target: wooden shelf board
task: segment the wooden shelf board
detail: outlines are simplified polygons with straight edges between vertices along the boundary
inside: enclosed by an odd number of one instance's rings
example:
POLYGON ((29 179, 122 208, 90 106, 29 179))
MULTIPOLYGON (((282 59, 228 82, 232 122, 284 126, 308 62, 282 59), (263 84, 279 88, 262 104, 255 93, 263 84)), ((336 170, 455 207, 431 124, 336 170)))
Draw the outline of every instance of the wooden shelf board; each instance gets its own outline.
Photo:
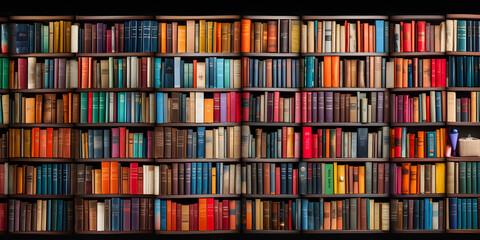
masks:
POLYGON ((155 195, 149 194, 76 194, 75 197, 78 198, 98 199, 105 198, 151 198, 155 195))
POLYGON ((157 89, 153 88, 78 88, 73 91, 75 92, 153 92, 157 89))
POLYGON ((114 57, 128 57, 132 56, 137 57, 151 57, 155 56, 155 53, 151 52, 116 52, 112 53, 77 53, 76 56, 79 57, 93 57, 98 58, 105 57, 103 58, 114 57))
POLYGON ((393 21, 408 21, 415 20, 436 21, 440 21, 445 19, 445 15, 392 15, 394 16, 390 16, 390 20, 393 21))
POLYGON ((156 158, 155 161, 157 163, 164 163, 187 162, 238 162, 238 164, 241 160, 242 159, 236 158, 181 158, 183 159, 174 158, 170 159, 166 158, 156 158))
POLYGON ((302 158, 301 161, 310 162, 356 162, 360 163, 369 162, 389 162, 389 158, 302 158))
POLYGON ((155 234, 166 235, 194 235, 215 234, 236 234, 240 233, 240 230, 214 230, 212 231, 155 231, 155 234))
POLYGON ((440 194, 390 194, 390 198, 444 198, 445 196, 446 195, 442 193, 440 194))
POLYGON ((146 16, 140 15, 126 15, 122 16, 118 15, 112 15, 110 16, 75 16, 75 20, 78 21, 114 21, 123 22, 129 20, 154 20, 153 16, 144 15, 146 16))
POLYGON ((156 88, 155 91, 160 92, 238 92, 243 90, 240 88, 156 88))
POLYGON ((298 162, 301 160, 298 158, 242 158, 242 162, 247 162, 251 163, 256 162, 265 162, 265 163, 270 162, 274 162, 281 163, 279 162, 285 163, 294 162, 298 162))
POLYGON ((446 53, 444 52, 390 52, 389 56, 392 57, 438 57, 445 56, 446 53))
POLYGON ((158 123, 154 126, 161 127, 197 127, 201 126, 210 127, 219 127, 224 126, 222 127, 236 126, 240 126, 243 124, 239 122, 225 122, 223 123, 158 123))
POLYGON ((23 58, 31 57, 44 58, 72 58, 76 57, 76 54, 74 53, 9 53, 8 56, 12 58, 22 57, 23 58))
POLYGON ((305 16, 302 16, 302 20, 386 20, 390 19, 388 15, 309 15, 305 16))
POLYGON ((387 194, 303 194, 302 197, 309 198, 387 198, 391 195, 387 194))
POLYGON ((155 19, 161 21, 175 21, 196 20, 216 20, 218 21, 223 20, 221 21, 228 20, 240 20, 242 16, 240 15, 200 15, 182 16, 178 16, 174 15, 170 16, 166 16, 162 15, 163 16, 155 16, 155 19))
POLYGON ((242 125, 245 125, 257 127, 284 127, 282 126, 289 127, 299 127, 303 125, 300 123, 281 122, 242 122, 242 125))
POLYGON ((123 162, 131 162, 146 163, 150 163, 154 162, 154 158, 77 158, 76 157, 75 162, 82 163, 102 162, 108 161, 123 162))
POLYGON ((275 57, 282 58, 296 58, 300 57, 300 53, 242 53, 242 57, 259 58, 277 58, 275 57))
POLYGON ((423 163, 432 162, 444 162, 445 160, 445 158, 390 158, 390 161, 395 163, 412 162, 420 163, 425 162, 423 163))
POLYGON ((389 124, 387 123, 362 123, 342 122, 312 122, 310 123, 303 123, 302 126, 307 126, 314 127, 318 126, 333 127, 378 127, 389 126, 389 124))
POLYGON ((155 57, 181 57, 202 58, 215 57, 219 57, 238 58, 242 56, 242 54, 240 53, 233 52, 225 53, 211 52, 208 52, 204 53, 155 53, 155 57))
POLYGON ((387 88, 354 88, 340 87, 336 88, 330 87, 316 87, 310 88, 305 87, 301 88, 301 92, 302 91, 321 92, 319 91, 326 92, 384 92, 388 90, 387 88))
POLYGON ((377 56, 388 57, 390 53, 386 52, 316 52, 314 53, 301 53, 301 56, 317 56, 315 57, 330 56, 349 57, 358 57, 377 56))
POLYGON ((189 195, 156 195, 155 198, 162 199, 189 199, 208 198, 240 198, 243 196, 240 194, 191 194, 189 195))
POLYGON ((246 92, 299 92, 301 91, 300 88, 276 88, 258 87, 245 87, 241 89, 241 91, 246 92))
POLYGON ((436 91, 443 91, 446 89, 443 87, 412 87, 410 88, 406 87, 408 88, 388 88, 389 92, 419 92, 436 91))
POLYGON ((243 197, 248 198, 254 198, 271 199, 285 199, 300 198, 300 195, 298 194, 243 194, 243 197))
POLYGON ((73 199, 74 197, 74 195, 37 195, 19 194, 10 194, 9 193, 8 198, 15 199, 73 199))

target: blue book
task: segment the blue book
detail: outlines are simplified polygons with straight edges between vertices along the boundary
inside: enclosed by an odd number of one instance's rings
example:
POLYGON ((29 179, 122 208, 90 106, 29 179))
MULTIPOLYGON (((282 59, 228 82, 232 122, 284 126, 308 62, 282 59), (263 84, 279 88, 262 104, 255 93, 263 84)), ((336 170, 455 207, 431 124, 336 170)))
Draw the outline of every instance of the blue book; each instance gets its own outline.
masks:
POLYGON ((448 71, 449 85, 447 86, 455 87, 456 85, 456 64, 457 60, 455 56, 448 56, 448 71))
POLYGON ((231 82, 230 75, 230 65, 232 61, 229 59, 224 59, 224 88, 229 88, 231 87, 230 80, 231 82))
MULTIPOLYGON (((111 201, 111 221, 110 223, 112 231, 119 231, 120 229, 120 206, 120 199, 118 198, 112 198, 111 201)), ((154 199, 157 200, 161 200, 159 199, 154 199)))
POLYGON ((161 200, 159 199, 154 199, 154 222, 157 223, 157 222, 161 224, 161 200))
POLYGON ((478 199, 476 198, 472 198, 472 229, 478 229, 478 199))
POLYGON ((305 80, 306 78, 305 86, 308 87, 313 87, 314 85, 314 61, 313 56, 307 56, 305 66, 306 64, 306 69, 305 80))
POLYGON ((160 222, 160 230, 165 231, 167 228, 167 218, 166 214, 167 210, 167 201, 165 200, 161 200, 160 203, 160 215, 161 213, 160 222))
POLYGON ((212 173, 212 164, 213 163, 209 162, 205 164, 207 164, 207 177, 206 175, 207 179, 207 188, 208 188, 206 192, 208 194, 212 194, 212 178, 210 177, 212 173))
POLYGON ((301 220, 302 218, 301 222, 302 230, 308 230, 308 200, 306 199, 301 199, 301 220))
POLYGON ((473 75, 472 77, 473 69, 473 56, 466 56, 466 60, 465 65, 466 63, 465 76, 465 87, 472 87, 472 85, 473 79, 472 81, 473 75))
POLYGON ((385 22, 382 20, 375 20, 375 48, 376 52, 384 52, 384 45, 385 38, 384 40, 385 22))
POLYGON ((158 22, 156 21, 150 21, 151 23, 151 35, 150 40, 151 38, 150 47, 150 52, 154 52, 154 53, 158 52, 158 27, 159 29, 158 22))
POLYGON ((427 158, 433 158, 437 157, 436 140, 436 132, 431 131, 426 133, 426 142, 427 158))
POLYGON ((196 177, 197 177, 196 181, 197 185, 196 189, 197 194, 202 194, 203 192, 203 174, 202 167, 203 169, 203 164, 201 163, 197 163, 197 165, 196 172, 197 170, 196 177))
POLYGON ((93 132, 93 143, 92 141, 93 149, 93 158, 103 158, 103 130, 99 129, 94 129, 93 132))
POLYGON ((217 58, 216 65, 216 82, 218 84, 214 87, 219 88, 224 88, 225 83, 224 74, 224 59, 222 58, 217 58))
POLYGON ((459 20, 461 19, 457 20, 457 47, 456 51, 466 51, 467 44, 466 35, 466 20, 459 20))
POLYGON ((132 20, 131 22, 130 20, 130 29, 129 48, 130 52, 137 52, 137 44, 138 24, 136 20, 132 20))
POLYGON ((464 62, 466 62, 466 57, 464 56, 458 56, 456 66, 457 64, 456 73, 456 80, 457 78, 456 85, 458 87, 463 87, 464 85, 464 71, 465 65, 464 67, 464 62))
POLYGON ((293 163, 287 163, 287 173, 286 192, 288 194, 293 194, 293 163))
POLYGON ((15 29, 15 52, 18 53, 29 53, 29 29, 28 24, 24 23, 17 23, 15 29))
POLYGON ((154 58, 154 87, 157 88, 161 88, 162 86, 162 81, 161 83, 162 77, 162 58, 154 58))
POLYGON ((174 57, 173 75, 173 81, 174 79, 173 87, 176 88, 180 88, 181 86, 181 58, 179 57, 174 57))
POLYGON ((208 165, 205 161, 203 164, 202 162, 202 189, 201 193, 204 194, 208 194, 208 165))
POLYGON ((205 158, 205 127, 197 127, 197 158, 205 158))
POLYGON ((173 88, 174 86, 174 59, 172 58, 165 58, 164 69, 164 78, 163 87, 168 88, 173 88))
POLYGON ((53 165, 49 164, 47 166, 47 194, 50 195, 52 194, 52 166, 53 165))
POLYGON ((37 194, 43 194, 42 191, 42 166, 40 165, 38 166, 37 167, 37 187, 36 185, 37 190, 37 194))
POLYGON ((63 189, 64 194, 70 194, 71 192, 70 186, 71 182, 70 183, 71 175, 71 164, 69 164, 65 163, 63 168, 64 172, 64 176, 63 174, 64 179, 63 181, 64 191, 63 189))
POLYGON ((467 225, 467 202, 465 198, 463 200, 462 198, 461 207, 461 211, 462 215, 461 216, 462 218, 461 227, 462 225, 461 229, 466 229, 467 225))
POLYGON ((58 193, 58 164, 54 163, 52 165, 52 188, 51 192, 53 195, 57 195, 58 193))
POLYGON ((313 202, 308 202, 307 212, 308 218, 308 227, 307 225, 308 230, 313 230, 314 228, 314 206, 313 202))
POLYGON ((277 67, 278 69, 277 59, 273 59, 272 62, 272 87, 277 88, 275 87, 279 87, 277 85, 278 72, 277 67))
POLYGON ((253 81, 253 87, 257 87, 261 86, 259 80, 259 59, 254 59, 253 62, 253 78, 252 83, 253 81))
POLYGON ((50 63, 49 59, 45 59, 44 70, 44 84, 45 88, 50 88, 49 83, 49 75, 50 63))
POLYGON ((449 228, 452 229, 458 229, 457 224, 457 203, 457 198, 450 198, 449 201, 449 228))
POLYGON ((254 81, 253 83, 254 77, 254 59, 250 58, 249 61, 249 87, 253 87, 254 85, 254 81))
POLYGON ((48 199, 47 202, 47 209, 46 226, 46 231, 51 231, 51 227, 52 211, 52 199, 48 199))
POLYGON ((66 193, 63 193, 63 164, 59 163, 61 164, 57 164, 57 194, 61 195, 66 193))
POLYGON ((63 231, 63 225, 64 217, 63 219, 64 213, 64 201, 62 200, 58 200, 57 203, 57 225, 56 227, 57 231, 63 231))
POLYGON ((143 29, 142 48, 142 52, 151 52, 151 48, 152 26, 152 21, 148 20, 144 20, 142 21, 143 25, 143 29))
POLYGON ((442 122, 442 98, 441 93, 442 92, 439 91, 435 92, 435 102, 436 122, 442 122))
POLYGON ((456 223, 457 225, 457 229, 462 229, 462 198, 457 198, 457 219, 456 223))
POLYGON ((299 165, 298 173, 299 177, 298 181, 299 183, 299 194, 307 194, 307 162, 300 162, 299 165))
POLYGON ((466 228, 468 229, 472 229, 472 198, 466 198, 466 228))
POLYGON ((132 108, 131 104, 132 98, 132 93, 130 92, 124 92, 125 96, 125 122, 132 122, 131 115, 132 108))
POLYGON ((157 114, 156 118, 156 122, 159 123, 163 123, 164 116, 163 115, 164 110, 163 108, 164 104, 163 100, 164 100, 163 92, 157 92, 156 99, 156 108, 157 106, 156 114, 157 114))
POLYGON ((210 79, 209 79, 211 74, 210 73, 210 58, 205 58, 205 88, 210 88, 210 79))
POLYGON ((191 194, 197 194, 196 190, 197 186, 196 181, 197 177, 196 176, 197 171, 196 170, 197 166, 196 168, 197 163, 196 162, 192 162, 191 165, 191 194))
POLYGON ((282 66, 281 70, 282 72, 281 77, 282 75, 281 82, 281 87, 284 88, 287 86, 287 59, 282 59, 281 62, 282 62, 282 66))
POLYGON ((110 158, 110 154, 111 152, 110 147, 111 143, 110 136, 110 129, 104 129, 103 132, 103 157, 106 158, 110 158))

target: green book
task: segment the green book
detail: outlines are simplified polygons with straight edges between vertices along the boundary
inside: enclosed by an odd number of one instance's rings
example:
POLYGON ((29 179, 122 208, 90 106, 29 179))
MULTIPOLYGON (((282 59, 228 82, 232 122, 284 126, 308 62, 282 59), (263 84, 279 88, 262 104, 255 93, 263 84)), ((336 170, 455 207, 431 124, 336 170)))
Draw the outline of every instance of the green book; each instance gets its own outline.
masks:
POLYGON ((49 53, 49 26, 45 25, 44 27, 43 25, 43 52, 45 53, 49 53))
POLYGON ((109 65, 109 88, 113 88, 114 86, 114 61, 113 57, 109 57, 109 63, 108 61, 109 65))
POLYGON ((466 193, 466 162, 459 162, 459 193, 466 193))
POLYGON ((466 193, 472 193, 472 162, 466 162, 466 193))
POLYGON ((92 123, 98 123, 99 121, 99 92, 93 92, 92 95, 92 123))
POLYGON ((105 120, 106 98, 106 92, 100 92, 99 95, 99 120, 98 118, 99 123, 103 123, 107 122, 105 120))
POLYGON ((325 164, 325 194, 332 194, 334 193, 333 189, 334 185, 334 176, 333 163, 327 163, 329 164, 325 164))
POLYGON ((88 123, 88 92, 81 92, 80 97, 81 97, 80 102, 80 122, 83 123, 88 123))
POLYGON ((51 230, 53 231, 57 231, 57 216, 58 216, 57 212, 58 208, 57 207, 57 201, 56 199, 52 199, 51 208, 52 212, 51 219, 51 230))
POLYGON ((477 190, 477 164, 474 162, 472 162, 471 165, 471 189, 472 193, 478 193, 477 190))
POLYGON ((134 158, 138 158, 138 150, 139 140, 139 136, 137 135, 140 135, 136 133, 132 136, 134 137, 133 142, 133 156, 134 158))
POLYGON ((9 59, 7 58, 2 58, 2 88, 4 89, 8 89, 9 87, 9 59))
POLYGON ((466 51, 466 20, 457 20, 457 47, 456 51, 466 51))
POLYGON ((140 133, 138 135, 138 151, 137 149, 138 158, 142 158, 144 157, 143 154, 143 146, 144 142, 143 135, 144 134, 140 133))
POLYGON ((184 70, 183 71, 183 86, 184 88, 188 88, 190 87, 189 84, 189 80, 188 82, 189 78, 188 76, 189 70, 189 65, 188 63, 184 63, 183 66, 184 70))
POLYGON ((189 63, 188 66, 189 64, 188 71, 188 78, 189 88, 193 88, 194 86, 194 81, 193 70, 194 66, 193 68, 193 63, 189 63))

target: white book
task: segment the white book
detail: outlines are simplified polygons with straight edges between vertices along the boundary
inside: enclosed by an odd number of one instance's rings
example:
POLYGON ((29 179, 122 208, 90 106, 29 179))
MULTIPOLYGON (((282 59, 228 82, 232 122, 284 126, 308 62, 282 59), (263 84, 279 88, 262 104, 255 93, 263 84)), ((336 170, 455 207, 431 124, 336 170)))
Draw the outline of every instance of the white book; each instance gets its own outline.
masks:
POLYGON ((196 119, 196 123, 203 123, 204 121, 204 111, 202 111, 204 108, 204 93, 202 92, 196 92, 195 95, 196 105, 196 109, 199 109, 199 111, 196 111, 196 115, 195 113, 196 119))
POLYGON ((432 202, 432 229, 439 229, 439 220, 438 216, 439 212, 439 203, 437 202, 432 202))
POLYGON ((109 103, 109 121, 112 122, 114 118, 114 103, 115 99, 114 96, 114 92, 110 92, 109 103))
POLYGON ((138 58, 136 57, 131 57, 131 81, 130 86, 131 88, 135 88, 139 86, 138 81, 139 80, 138 75, 138 58))
POLYGON ((454 20, 452 19, 447 19, 446 22, 446 51, 453 51, 454 44, 453 43, 453 34, 454 36, 453 28, 453 24, 454 20))
POLYGON ((36 58, 34 57, 28 57, 27 60, 28 71, 27 78, 28 85, 27 86, 28 89, 35 89, 36 87, 35 79, 36 75, 35 73, 36 65, 36 58))
POLYGON ((431 122, 437 122, 436 117, 436 109, 435 105, 436 101, 435 95, 435 91, 430 91, 430 114, 431 122))
POLYGON ((72 24, 71 27, 71 52, 74 53, 78 53, 78 41, 79 25, 75 24, 72 24))
POLYGON ((326 21, 324 22, 325 34, 322 36, 325 36, 324 44, 325 50, 324 48, 324 52, 331 52, 332 48, 331 46, 332 44, 332 22, 330 21, 326 21))
POLYGON ((337 27, 336 21, 332 21, 331 24, 331 52, 336 52, 336 25, 337 27))
POLYGON ((126 80, 125 78, 127 88, 130 88, 131 86, 131 67, 132 69, 131 62, 131 58, 133 57, 127 57, 126 62, 126 80))
POLYGON ((340 28, 340 52, 345 52, 345 27, 343 24, 340 28))
POLYGON ((103 231, 105 230, 104 225, 105 220, 105 216, 104 211, 105 213, 105 207, 104 202, 97 202, 97 231, 103 231))
POLYGON ((445 52, 446 46, 446 29, 445 22, 441 22, 440 25, 440 50, 441 52, 445 52))
POLYGON ((336 35, 335 40, 336 38, 335 44, 336 44, 335 48, 335 52, 341 52, 341 44, 342 46, 341 39, 341 34, 342 34, 341 30, 343 26, 339 25, 341 24, 336 24, 336 31, 335 29, 336 35))
POLYGON ((144 165, 142 166, 143 170, 143 180, 144 178, 143 185, 143 193, 145 194, 149 194, 148 191, 149 176, 148 174, 147 165, 144 165))
POLYGON ((419 176, 420 179, 418 179, 419 183, 419 186, 418 193, 423 194, 425 193, 425 165, 420 165, 420 169, 417 169, 418 172, 418 170, 420 171, 419 176))
POLYGON ((349 38, 349 52, 357 52, 356 35, 356 23, 350 23, 349 31, 349 35, 348 40, 349 38))
POLYGON ((174 57, 174 88, 180 88, 181 86, 181 78, 180 74, 181 64, 181 58, 179 57, 174 57))
POLYGON ((154 193, 155 195, 159 195, 160 187, 160 168, 157 164, 155 167, 154 165, 154 193))

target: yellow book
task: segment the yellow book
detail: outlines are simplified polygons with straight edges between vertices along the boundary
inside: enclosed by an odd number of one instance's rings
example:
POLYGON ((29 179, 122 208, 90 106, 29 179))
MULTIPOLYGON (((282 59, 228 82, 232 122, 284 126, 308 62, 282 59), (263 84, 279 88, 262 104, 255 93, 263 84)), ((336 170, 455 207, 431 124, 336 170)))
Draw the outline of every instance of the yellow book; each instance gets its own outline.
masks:
POLYGON ((25 98, 25 113, 26 117, 25 118, 25 123, 35 123, 36 119, 36 113, 35 109, 36 105, 35 101, 35 97, 28 97, 30 98, 25 98))
POLYGON ((436 163, 435 166, 436 167, 435 170, 435 192, 438 193, 445 193, 445 163, 436 163))
POLYGON ((207 49, 206 49, 209 53, 213 52, 213 36, 214 38, 213 31, 214 29, 213 22, 209 21, 208 23, 207 21, 207 29, 206 27, 207 33, 206 32, 207 40, 207 49))
POLYGON ((64 52, 64 31, 65 33, 64 28, 64 21, 62 20, 60 21, 59 22, 59 52, 64 52))
POLYGON ((178 30, 177 35, 178 33, 177 42, 178 40, 177 48, 177 52, 180 53, 185 53, 186 51, 186 26, 184 25, 178 25, 178 30))
POLYGON ((346 180, 345 171, 345 165, 337 165, 337 173, 336 177, 337 185, 337 194, 345 194, 345 184, 346 180))
POLYGON ((455 122, 456 120, 456 92, 447 92, 447 117, 446 121, 449 122, 455 122))
POLYGON ((53 25, 54 26, 53 33, 53 48, 54 53, 58 53, 59 51, 59 41, 60 23, 58 22, 54 22, 53 25))
POLYGON ((363 166, 359 166, 359 174, 358 178, 359 182, 359 189, 358 193, 360 194, 364 194, 365 192, 365 167, 363 166))
POLYGON ((194 53, 195 51, 195 21, 193 20, 187 20, 186 23, 186 51, 189 53, 194 53))
POLYGON ((441 157, 440 148, 441 150, 441 136, 440 129, 437 129, 436 132, 437 140, 436 138, 437 150, 437 156, 435 157, 441 157))
POLYGON ((300 33, 300 26, 301 28, 300 20, 291 20, 291 52, 294 53, 299 53, 300 51, 300 38, 301 40, 300 33))
POLYGON ((189 210, 189 204, 184 204, 186 205, 181 205, 181 211, 182 209, 181 218, 181 230, 184 231, 189 231, 189 217, 190 219, 189 210))
POLYGON ((471 104, 470 114, 471 118, 470 120, 471 122, 475 122, 477 121, 476 116, 476 103, 477 93, 475 92, 471 92, 471 102, 470 106, 471 104))
POLYGON ((211 185, 212 189, 212 194, 216 194, 216 167, 212 167, 211 171, 212 177, 211 182, 212 180, 212 187, 211 185))
POLYGON ((212 99, 204 99, 204 123, 213 123, 214 115, 214 100, 212 99))
POLYGON ((334 181, 334 187, 333 185, 334 194, 337 194, 338 192, 338 180, 337 182, 338 176, 337 178, 338 174, 337 167, 337 162, 334 162, 333 165, 334 176, 333 174, 335 180, 334 181))
POLYGON ((206 20, 199 20, 199 52, 201 53, 205 53, 206 49, 206 20))

